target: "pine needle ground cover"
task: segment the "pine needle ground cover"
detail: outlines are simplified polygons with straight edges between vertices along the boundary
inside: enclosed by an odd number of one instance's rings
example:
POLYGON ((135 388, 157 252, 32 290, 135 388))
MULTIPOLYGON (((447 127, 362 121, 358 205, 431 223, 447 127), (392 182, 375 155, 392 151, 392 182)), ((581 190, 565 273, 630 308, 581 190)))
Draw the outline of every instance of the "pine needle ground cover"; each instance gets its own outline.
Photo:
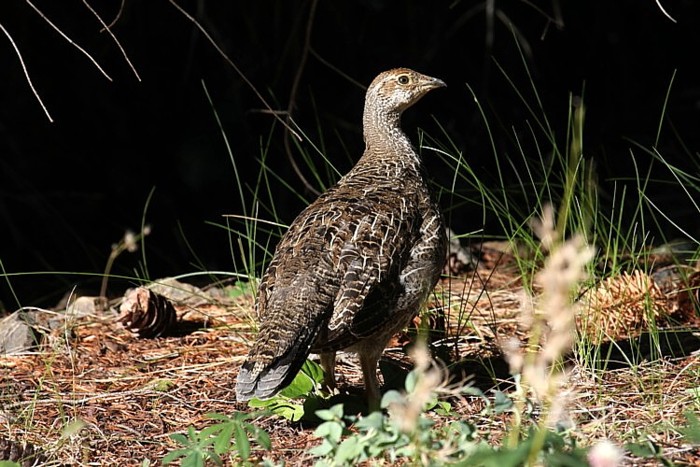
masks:
MULTIPOLYGON (((117 306, 102 312, 70 313, 62 326, 46 330, 42 345, 30 353, 0 357, 0 453, 35 454, 42 465, 157 465, 169 454, 182 447, 171 435, 193 428, 198 433, 215 424, 210 414, 251 414, 247 422, 269 435, 269 450, 255 442, 254 435, 245 462, 310 466, 319 461, 313 450, 323 443, 316 430, 321 420, 290 421, 277 415, 259 415, 244 403, 237 403, 232 393, 237 373, 256 331, 251 317, 254 300, 249 283, 221 284, 200 290, 169 279, 157 290, 174 298, 176 320, 158 337, 142 337, 126 328, 117 306)), ((700 372, 697 331, 700 324, 687 307, 697 306, 697 288, 678 285, 664 293, 651 274, 636 272, 615 279, 594 281, 579 293, 582 313, 576 316, 578 333, 573 351, 563 359, 568 375, 566 400, 556 421, 582 448, 607 439, 621 447, 632 442, 636 448, 625 453, 621 465, 658 465, 660 461, 691 465, 700 455, 699 448, 687 434, 689 412, 696 412, 700 403, 700 372), (642 300, 666 300, 676 305, 663 307, 674 312, 661 318, 638 304, 642 300), (583 317, 606 312, 607 319, 592 327, 583 317)), ((523 417, 523 429, 536 421, 538 407, 525 407, 520 414, 513 410, 488 410, 515 387, 503 341, 510 340, 524 347, 531 336, 522 318, 524 293, 521 274, 510 249, 498 243, 484 243, 471 249, 482 258, 475 267, 441 279, 425 315, 432 356, 443 360, 450 383, 475 388, 481 393, 454 393, 439 398, 450 407, 435 405, 421 416, 435 429, 458 420, 476 427, 472 436, 494 445, 502 445, 510 435, 513 417, 523 417)), ((386 386, 403 387, 403 381, 414 362, 407 352, 421 327, 417 325, 397 336, 381 360, 386 386)), ((340 393, 334 401, 349 406, 362 392, 361 372, 356 361, 340 358, 338 368, 340 393)), ((406 458, 381 456, 367 464, 411 464, 406 458)), ((235 451, 221 457, 227 466, 245 461, 235 451)))

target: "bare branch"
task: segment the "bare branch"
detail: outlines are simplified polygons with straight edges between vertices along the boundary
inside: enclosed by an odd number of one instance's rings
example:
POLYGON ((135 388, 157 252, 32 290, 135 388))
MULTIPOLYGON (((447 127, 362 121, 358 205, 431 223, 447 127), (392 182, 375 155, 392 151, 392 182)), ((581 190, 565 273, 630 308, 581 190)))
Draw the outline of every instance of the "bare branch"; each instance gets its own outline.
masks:
POLYGON ((272 115, 300 141, 302 141, 302 139, 298 132, 289 126, 288 122, 278 116, 278 112, 272 109, 272 108, 252 83, 239 68, 226 54, 196 19, 187 12, 173 0, 169 0, 171 4, 196 26, 200 31, 214 47, 224 59, 253 91, 258 98, 272 115))
POLYGON ((672 17, 670 15, 663 7, 660 1, 661 0, 656 0, 656 3, 658 7, 666 17, 670 19, 672 22, 677 23, 677 21, 672 17))
POLYGON ((136 77, 138 81, 142 81, 137 71, 129 59, 125 51, 119 41, 116 37, 108 27, 99 15, 90 5, 87 0, 83 0, 83 2, 87 8, 91 11, 115 42, 117 46, 120 50, 126 61, 132 70, 136 77))
POLYGON ((0 22, 0 28, 5 34, 8 38, 14 49, 18 57, 23 70, 27 81, 32 91, 45 113, 49 121, 53 123, 54 121, 33 85, 21 54, 19 50, 12 37, 2 24, 0 22))
POLYGON ((121 0, 120 8, 119 9, 116 16, 115 17, 110 23, 107 27, 103 28, 100 32, 103 32, 107 30, 107 29, 111 29, 121 17, 124 8, 125 0, 121 0))
POLYGON ((86 56, 110 82, 112 79, 102 68, 90 54, 65 34, 41 11, 29 0, 25 0, 27 4, 33 8, 41 18, 59 33, 62 37, 86 56))

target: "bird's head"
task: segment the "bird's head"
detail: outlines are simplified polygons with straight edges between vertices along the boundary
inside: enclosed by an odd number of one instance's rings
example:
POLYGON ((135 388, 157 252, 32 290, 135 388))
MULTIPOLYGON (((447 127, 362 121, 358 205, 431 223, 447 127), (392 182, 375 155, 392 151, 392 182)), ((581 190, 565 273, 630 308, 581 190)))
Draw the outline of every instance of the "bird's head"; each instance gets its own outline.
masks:
POLYGON ((406 68, 397 68, 379 74, 373 81, 367 90, 366 101, 366 107, 371 107, 378 110, 389 112, 398 112, 399 114, 414 104, 429 91, 446 85, 442 80, 428 76, 406 68))

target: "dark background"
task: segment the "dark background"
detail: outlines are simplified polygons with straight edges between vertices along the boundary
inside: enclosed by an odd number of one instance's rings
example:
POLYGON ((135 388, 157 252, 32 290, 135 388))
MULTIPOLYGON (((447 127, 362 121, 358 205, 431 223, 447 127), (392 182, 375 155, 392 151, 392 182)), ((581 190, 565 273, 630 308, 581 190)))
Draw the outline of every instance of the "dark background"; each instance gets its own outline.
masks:
MULTIPOLYGON (((110 83, 87 58, 65 41, 23 0, 0 2, 0 22, 16 41, 34 85, 55 121, 49 123, 28 85, 14 49, 3 33, 0 39, 0 259, 8 278, 0 277, 0 299, 9 312, 18 305, 7 281, 21 304, 51 305, 76 284, 96 294, 100 278, 54 272, 102 273, 111 247, 129 229, 138 231, 150 191, 155 190, 144 219, 153 227, 145 248, 149 276, 155 278, 203 270, 243 270, 230 245, 223 215, 243 213, 233 166, 201 82, 205 83, 229 140, 242 182, 254 187, 263 153, 269 166, 285 182, 273 180, 271 190, 281 220, 288 223, 313 196, 294 173, 285 153, 283 127, 267 112, 259 98, 192 23, 165 0, 127 1, 112 29, 143 81, 139 82, 112 39, 82 2, 33 1, 69 37, 88 51, 113 79, 110 83)), ((487 186, 497 187, 494 158, 484 124, 467 84, 472 88, 489 117, 501 161, 518 156, 512 134, 527 134, 526 122, 533 119, 498 66, 502 67, 531 104, 535 103, 524 61, 541 98, 548 118, 564 142, 570 95, 586 94, 585 155, 595 160, 603 195, 614 180, 623 183, 633 175, 632 153, 644 172, 651 166, 654 179, 668 178, 668 172, 632 143, 648 148, 654 144, 666 94, 676 69, 658 149, 672 164, 698 175, 700 92, 700 3, 691 0, 662 2, 678 23, 671 22, 652 1, 402 1, 396 0, 318 1, 312 23, 309 49, 304 49, 312 2, 287 0, 236 2, 182 0, 178 3, 196 18, 275 110, 287 110, 295 77, 299 76, 293 116, 315 145, 320 145, 340 173, 347 171, 362 152, 361 124, 364 89, 352 81, 367 85, 379 71, 406 65, 446 81, 449 88, 432 93, 404 116, 404 128, 416 143, 419 128, 441 140, 450 139, 487 186), (509 23, 518 32, 519 48, 509 23), (305 50, 309 54, 298 76, 305 50)), ((698 213, 677 186, 658 183, 648 189, 655 202, 682 227, 698 234, 698 213)), ((483 228, 486 235, 501 235, 497 222, 482 223, 481 208, 473 202, 450 210, 450 225, 460 233, 483 228)), ((135 276, 142 258, 140 253, 119 256, 112 272, 135 276)), ((438 157, 425 157, 436 182, 449 186, 452 173, 438 157)), ((119 15, 121 1, 90 2, 107 23, 119 15)), ((677 235, 671 227, 649 225, 657 239, 677 235)), ((306 139, 300 145, 320 167, 323 161, 306 139)), ((117 296, 128 283, 112 281, 109 293, 117 296)), ((291 150, 302 166, 299 149, 293 144, 291 150)))

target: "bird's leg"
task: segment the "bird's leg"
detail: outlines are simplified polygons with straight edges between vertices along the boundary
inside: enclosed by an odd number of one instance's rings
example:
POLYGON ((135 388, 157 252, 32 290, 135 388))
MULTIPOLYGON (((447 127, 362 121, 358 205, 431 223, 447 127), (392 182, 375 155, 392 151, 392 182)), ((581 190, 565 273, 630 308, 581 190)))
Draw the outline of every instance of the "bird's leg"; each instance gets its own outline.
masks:
POLYGON ((379 358, 384 347, 381 347, 359 353, 359 358, 365 384, 365 388, 369 411, 372 412, 380 409, 380 404, 381 396, 377 374, 377 367, 379 358))
POLYGON ((328 352, 321 353, 320 357, 321 361, 321 366, 324 371, 324 384, 332 393, 335 388, 335 367, 336 351, 328 352))

